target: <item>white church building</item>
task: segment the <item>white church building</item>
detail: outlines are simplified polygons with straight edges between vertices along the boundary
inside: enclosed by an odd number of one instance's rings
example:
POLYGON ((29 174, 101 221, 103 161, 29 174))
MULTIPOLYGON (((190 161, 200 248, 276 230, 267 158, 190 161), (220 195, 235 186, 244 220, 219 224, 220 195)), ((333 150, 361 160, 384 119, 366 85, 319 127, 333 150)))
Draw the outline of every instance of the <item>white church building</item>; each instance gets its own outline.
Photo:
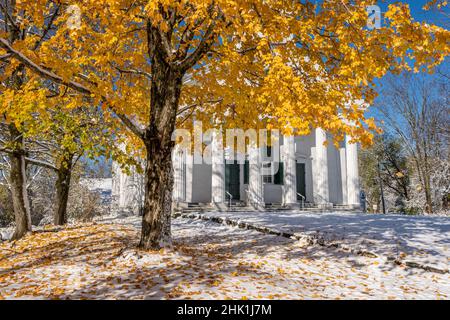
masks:
MULTIPOLYGON (((274 150, 265 150, 254 148, 249 148, 246 155, 239 161, 229 161, 223 148, 215 148, 219 143, 211 142, 212 147, 210 163, 198 163, 191 154, 176 149, 173 154, 174 180, 173 200, 176 206, 183 207, 193 205, 222 210, 230 210, 237 205, 243 206, 251 210, 264 210, 268 207, 290 208, 295 209, 308 207, 326 210, 331 209, 357 209, 360 205, 360 194, 358 164, 358 145, 350 142, 348 137, 337 149, 332 142, 332 138, 320 127, 307 136, 282 136, 279 140, 279 162, 270 161, 270 157, 274 150), (269 158, 261 154, 267 154, 269 158)), ((143 176, 138 174, 125 175, 117 164, 113 162, 112 204, 115 210, 137 214, 142 208, 143 187, 143 176)))

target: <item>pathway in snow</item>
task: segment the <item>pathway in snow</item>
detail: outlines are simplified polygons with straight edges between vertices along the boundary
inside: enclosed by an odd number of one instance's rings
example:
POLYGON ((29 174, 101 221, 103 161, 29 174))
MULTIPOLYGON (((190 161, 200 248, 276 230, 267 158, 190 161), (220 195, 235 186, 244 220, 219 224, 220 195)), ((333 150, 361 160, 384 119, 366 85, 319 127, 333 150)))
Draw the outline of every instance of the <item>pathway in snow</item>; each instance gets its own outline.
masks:
POLYGON ((287 211, 285 212, 218 212, 202 213, 201 216, 212 217, 218 217, 236 222, 244 222, 256 226, 266 227, 277 231, 319 238, 329 244, 336 243, 344 245, 357 251, 361 250, 371 252, 384 257, 394 258, 399 260, 448 271, 450 262, 450 217, 434 217, 391 215, 376 215, 339 212, 329 213, 315 213, 287 211))

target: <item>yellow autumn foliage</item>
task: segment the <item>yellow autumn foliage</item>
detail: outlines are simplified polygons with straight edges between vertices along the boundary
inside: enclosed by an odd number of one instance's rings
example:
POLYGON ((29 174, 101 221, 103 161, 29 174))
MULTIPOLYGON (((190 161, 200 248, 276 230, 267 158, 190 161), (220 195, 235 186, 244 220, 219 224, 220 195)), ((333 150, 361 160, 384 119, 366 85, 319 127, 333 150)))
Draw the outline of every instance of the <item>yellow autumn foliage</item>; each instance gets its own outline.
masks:
MULTIPOLYGON (((0 77, 8 80, 20 60, 17 52, 39 67, 57 75, 60 84, 79 84, 84 97, 88 91, 91 106, 101 106, 106 111, 127 115, 145 127, 154 111, 151 106, 152 66, 149 56, 155 51, 163 57, 166 65, 185 74, 185 81, 179 103, 179 126, 190 128, 192 116, 208 125, 220 125, 227 128, 280 128, 288 131, 294 129, 300 134, 308 134, 312 127, 321 127, 333 134, 338 142, 347 134, 366 145, 371 142, 373 132, 377 130, 373 119, 365 119, 365 112, 376 96, 374 80, 390 72, 399 72, 412 66, 415 71, 430 70, 449 54, 449 32, 441 27, 414 21, 407 3, 390 4, 386 15, 386 24, 380 29, 368 30, 366 9, 373 1, 329 0, 320 4, 314 1, 178 0, 137 1, 133 0, 88 0, 76 1, 81 13, 80 26, 75 28, 69 22, 74 11, 67 11, 67 5, 55 1, 37 0, 20 0, 13 13, 22 16, 18 21, 20 29, 32 27, 38 30, 45 30, 49 16, 58 6, 59 12, 53 21, 54 29, 36 50, 33 46, 40 38, 39 31, 8 45, 0 44, 3 54, 14 52, 13 57, 0 77), (199 48, 205 49, 200 56, 195 56, 199 48), (150 39, 157 40, 158 44, 150 43, 150 39)), ((2 87, 0 111, 8 116, 13 115, 21 121, 31 109, 43 107, 41 92, 30 90, 31 84, 14 94, 2 87), (18 99, 17 108, 11 108, 11 102, 18 99)), ((7 42, 8 32, 0 31, 0 37, 7 42)), ((72 94, 72 99, 86 99, 72 94)))

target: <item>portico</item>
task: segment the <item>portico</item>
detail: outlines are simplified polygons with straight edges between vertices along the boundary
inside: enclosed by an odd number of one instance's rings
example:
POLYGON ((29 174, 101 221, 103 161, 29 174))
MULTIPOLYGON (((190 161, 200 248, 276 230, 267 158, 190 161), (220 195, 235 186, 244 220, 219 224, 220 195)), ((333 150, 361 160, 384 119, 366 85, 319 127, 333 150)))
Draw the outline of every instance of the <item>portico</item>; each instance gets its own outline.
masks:
MULTIPOLYGON (((222 141, 213 135, 210 142, 211 156, 210 162, 196 163, 193 156, 177 148, 173 154, 174 172, 174 181, 173 198, 175 203, 180 206, 191 204, 209 205, 220 210, 225 210, 233 203, 239 203, 255 210, 264 210, 267 205, 276 205, 294 209, 308 206, 329 209, 337 205, 355 209, 359 207, 358 147, 347 138, 337 149, 333 144, 329 135, 321 129, 317 129, 309 136, 285 136, 280 138, 279 153, 280 157, 278 162, 265 158, 268 153, 275 153, 264 149, 251 146, 247 148, 247 153, 231 161, 227 157, 228 150, 223 148, 222 141)), ((136 196, 130 196, 130 189, 136 190, 136 182, 131 186, 122 182, 130 181, 119 171, 115 169, 113 180, 113 199, 120 199, 115 205, 118 210, 129 210, 136 207, 136 196)), ((135 177, 132 181, 142 181, 135 177)))

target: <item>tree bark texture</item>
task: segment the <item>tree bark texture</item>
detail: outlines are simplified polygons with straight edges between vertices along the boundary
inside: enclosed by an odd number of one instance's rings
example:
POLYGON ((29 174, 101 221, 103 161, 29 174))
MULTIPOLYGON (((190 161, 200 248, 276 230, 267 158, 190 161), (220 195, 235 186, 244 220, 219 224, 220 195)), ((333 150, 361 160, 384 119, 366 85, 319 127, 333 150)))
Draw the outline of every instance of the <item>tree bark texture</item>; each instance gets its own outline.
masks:
POLYGON ((143 219, 140 244, 140 248, 145 249, 157 250, 171 243, 170 219, 172 211, 173 172, 172 161, 172 153, 174 146, 172 135, 175 129, 177 111, 181 90, 183 74, 174 70, 169 66, 156 58, 152 65, 151 106, 150 122, 144 135, 144 141, 147 153, 147 161, 145 171, 145 189, 143 219))
POLYGON ((67 210, 70 188, 71 179, 72 175, 72 165, 73 155, 68 155, 64 157, 64 158, 57 173, 56 188, 56 205, 54 213, 54 224, 59 226, 67 224, 67 210))
POLYGON ((25 153, 23 149, 23 143, 24 145, 23 137, 14 124, 10 124, 10 129, 11 141, 14 141, 14 147, 10 156, 11 167, 10 174, 10 180, 12 199, 15 218, 15 231, 12 238, 14 240, 22 238, 27 233, 32 231, 30 207, 26 183, 27 182, 26 171, 26 162, 25 153))

